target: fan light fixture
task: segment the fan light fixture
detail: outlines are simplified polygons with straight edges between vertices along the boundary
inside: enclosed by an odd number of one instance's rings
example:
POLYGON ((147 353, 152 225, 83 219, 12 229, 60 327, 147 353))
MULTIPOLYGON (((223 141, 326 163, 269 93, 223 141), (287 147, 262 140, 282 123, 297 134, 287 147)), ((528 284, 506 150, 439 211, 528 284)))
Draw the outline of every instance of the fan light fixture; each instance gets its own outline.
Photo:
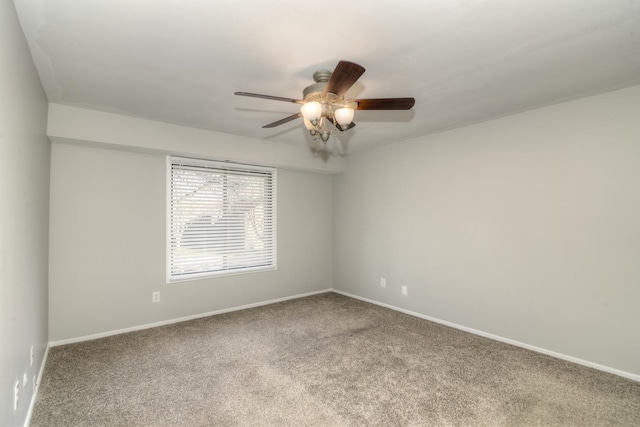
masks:
POLYGON ((303 89, 303 100, 298 99, 244 92, 235 92, 236 95, 302 104, 300 112, 263 126, 263 128, 272 128, 302 117, 305 127, 310 133, 314 140, 320 139, 326 143, 332 134, 344 135, 346 131, 354 127, 353 119, 355 110, 410 110, 415 104, 415 98, 384 98, 362 99, 345 99, 344 95, 365 71, 364 67, 348 61, 340 61, 333 72, 325 70, 317 71, 313 76, 315 83, 303 89), (327 121, 333 126, 329 129, 327 121))
POLYGON ((317 101, 311 101, 304 104, 301 108, 301 113, 304 119, 304 125, 310 133, 314 140, 320 138, 323 142, 327 142, 331 134, 338 131, 340 135, 344 135, 344 132, 348 129, 352 122, 354 117, 354 109, 345 107, 334 109, 332 105, 328 103, 322 104, 317 101), (326 121, 329 121, 334 124, 334 128, 330 130, 327 128, 326 121))
POLYGON ((318 122, 322 115, 322 106, 318 101, 309 102, 304 104, 301 108, 301 112, 304 118, 316 126, 318 122))
POLYGON ((337 121, 341 128, 345 129, 352 123, 354 116, 354 109, 350 108, 340 108, 336 110, 335 109, 334 114, 335 120, 337 121))

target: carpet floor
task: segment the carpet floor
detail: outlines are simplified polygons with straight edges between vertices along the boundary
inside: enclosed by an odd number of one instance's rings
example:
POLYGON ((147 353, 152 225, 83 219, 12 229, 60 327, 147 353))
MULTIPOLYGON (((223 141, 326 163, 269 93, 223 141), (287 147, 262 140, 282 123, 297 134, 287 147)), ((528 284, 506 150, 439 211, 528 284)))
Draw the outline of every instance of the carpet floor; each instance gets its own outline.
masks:
POLYGON ((105 338, 51 348, 31 421, 31 426, 462 426, 640 426, 640 383, 474 335, 340 295, 329 293, 105 338))

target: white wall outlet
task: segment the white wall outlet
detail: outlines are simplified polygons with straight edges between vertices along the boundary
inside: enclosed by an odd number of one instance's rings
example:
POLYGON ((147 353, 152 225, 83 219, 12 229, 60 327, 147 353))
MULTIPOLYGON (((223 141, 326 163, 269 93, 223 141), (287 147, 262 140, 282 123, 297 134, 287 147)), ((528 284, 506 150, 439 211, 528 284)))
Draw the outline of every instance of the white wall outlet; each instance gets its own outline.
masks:
POLYGON ((19 394, 19 389, 20 391, 19 384, 20 386, 20 381, 16 381, 15 383, 14 390, 14 404, 13 408, 15 412, 16 411, 18 406, 19 394))
POLYGON ((156 291, 152 293, 152 302, 155 303, 160 302, 160 292, 158 291, 156 291))
POLYGON ((30 366, 33 366, 35 356, 34 351, 34 347, 35 346, 31 345, 30 352, 30 366))
POLYGON ((386 288, 386 280, 385 278, 381 278, 380 281, 380 285, 382 288, 386 288))
POLYGON ((407 293, 407 286, 403 286, 401 287, 402 295, 406 295, 405 296, 409 293, 407 293))

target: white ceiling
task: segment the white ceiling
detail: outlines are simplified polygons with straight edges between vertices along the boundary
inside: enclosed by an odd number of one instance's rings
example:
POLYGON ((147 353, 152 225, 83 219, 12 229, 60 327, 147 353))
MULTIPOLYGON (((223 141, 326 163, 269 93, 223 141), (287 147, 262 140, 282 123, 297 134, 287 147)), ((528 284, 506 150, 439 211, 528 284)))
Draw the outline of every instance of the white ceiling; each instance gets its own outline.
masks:
POLYGON ((365 0, 310 2, 295 0, 15 0, 19 16, 49 101, 207 129, 304 147, 311 141, 299 119, 270 130, 261 126, 298 112, 296 104, 234 96, 236 90, 302 99, 302 89, 312 83, 312 73, 320 69, 333 69, 340 59, 355 62, 368 69, 346 96, 364 98, 415 96, 416 104, 412 111, 356 111, 357 127, 340 141, 350 151, 410 138, 621 87, 640 84, 640 0, 431 0, 413 1, 365 0))

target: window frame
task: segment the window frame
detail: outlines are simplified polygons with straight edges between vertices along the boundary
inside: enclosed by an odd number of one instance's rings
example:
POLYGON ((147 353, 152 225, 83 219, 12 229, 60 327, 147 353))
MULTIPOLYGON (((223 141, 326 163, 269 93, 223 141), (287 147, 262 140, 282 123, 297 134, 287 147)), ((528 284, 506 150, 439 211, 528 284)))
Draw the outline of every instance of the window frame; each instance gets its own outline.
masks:
MULTIPOLYGON (((180 156, 166 155, 166 162, 166 254, 166 284, 179 283, 189 281, 207 279, 218 277, 277 270, 277 168, 231 162, 180 156), (196 272, 182 275, 173 273, 173 234, 172 209, 173 195, 172 182, 174 165, 181 163, 193 167, 201 167, 216 170, 240 173, 253 172, 265 173, 269 175, 271 184, 267 191, 270 191, 270 196, 269 204, 271 208, 270 217, 271 234, 270 238, 271 248, 270 264, 196 272)), ((222 191, 226 197, 229 188, 225 185, 222 191)), ((226 251, 224 257, 230 254, 226 251)))

